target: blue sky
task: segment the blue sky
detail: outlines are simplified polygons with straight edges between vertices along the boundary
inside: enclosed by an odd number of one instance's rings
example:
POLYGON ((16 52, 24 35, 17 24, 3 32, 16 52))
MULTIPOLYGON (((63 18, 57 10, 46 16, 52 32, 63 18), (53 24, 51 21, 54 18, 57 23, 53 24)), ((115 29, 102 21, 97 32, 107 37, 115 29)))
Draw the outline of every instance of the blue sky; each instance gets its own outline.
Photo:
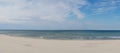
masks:
POLYGON ((0 0, 0 29, 26 29, 49 30, 120 30, 120 0, 0 0))

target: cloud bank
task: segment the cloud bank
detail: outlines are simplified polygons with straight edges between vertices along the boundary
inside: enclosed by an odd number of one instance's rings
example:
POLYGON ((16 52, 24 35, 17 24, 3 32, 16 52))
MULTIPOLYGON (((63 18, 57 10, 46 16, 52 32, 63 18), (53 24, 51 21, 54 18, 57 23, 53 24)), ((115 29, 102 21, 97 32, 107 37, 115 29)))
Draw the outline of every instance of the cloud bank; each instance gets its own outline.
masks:
POLYGON ((42 22, 45 21, 43 22, 48 22, 52 21, 51 22, 55 21, 57 22, 66 21, 68 18, 70 14, 71 13, 72 13, 79 19, 83 18, 84 16, 84 14, 78 9, 87 4, 85 0, 0 0, 0 23, 17 23, 32 22, 36 22, 38 23, 42 21, 42 22))

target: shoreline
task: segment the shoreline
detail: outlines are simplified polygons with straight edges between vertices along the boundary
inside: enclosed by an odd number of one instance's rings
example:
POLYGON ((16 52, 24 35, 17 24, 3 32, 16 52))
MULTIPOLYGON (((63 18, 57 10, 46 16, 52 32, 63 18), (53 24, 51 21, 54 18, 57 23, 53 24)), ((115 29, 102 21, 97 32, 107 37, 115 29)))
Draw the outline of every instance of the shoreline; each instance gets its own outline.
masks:
POLYGON ((98 41, 106 41, 109 40, 107 41, 112 40, 120 40, 120 38, 116 39, 118 38, 112 39, 53 39, 45 38, 41 37, 43 38, 39 37, 41 38, 31 37, 18 36, 14 36, 10 35, 0 34, 1 35, 12 37, 23 38, 32 39, 45 40, 57 40, 60 41, 61 40, 68 41, 66 40, 71 41, 95 41, 93 40, 98 41))
POLYGON ((120 53, 119 48, 120 50, 120 40, 51 40, 41 39, 37 39, 22 37, 16 37, 4 35, 0 35, 0 43, 1 41, 0 46, 0 53, 120 53))

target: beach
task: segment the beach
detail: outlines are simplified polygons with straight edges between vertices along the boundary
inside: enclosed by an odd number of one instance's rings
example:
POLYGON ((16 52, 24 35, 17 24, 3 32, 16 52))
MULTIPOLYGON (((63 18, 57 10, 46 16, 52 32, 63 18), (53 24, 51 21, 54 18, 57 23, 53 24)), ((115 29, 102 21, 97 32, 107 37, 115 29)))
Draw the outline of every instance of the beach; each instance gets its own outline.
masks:
POLYGON ((0 53, 120 53, 120 40, 54 40, 38 39, 28 38, 20 37, 16 37, 4 35, 0 35, 0 53))

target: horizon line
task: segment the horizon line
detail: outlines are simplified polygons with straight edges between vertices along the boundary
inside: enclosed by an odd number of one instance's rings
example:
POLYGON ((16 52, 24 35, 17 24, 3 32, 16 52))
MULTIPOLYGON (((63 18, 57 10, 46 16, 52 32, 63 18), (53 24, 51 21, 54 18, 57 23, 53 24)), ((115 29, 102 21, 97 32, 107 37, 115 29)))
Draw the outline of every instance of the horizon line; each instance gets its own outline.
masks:
MULTIPOLYGON (((3 30, 42 30, 40 31, 44 30, 42 31, 47 31, 47 30, 41 29, 0 29, 0 31, 3 30)), ((75 31, 87 31, 85 30, 90 31, 97 31, 95 30, 99 31, 97 30, 103 30, 103 29, 90 29, 90 30, 85 29, 79 30, 81 29, 75 31)), ((54 31, 61 31, 65 29, 49 29, 49 30, 54 31)), ((68 31, 73 31, 75 30, 68 29, 65 31, 70 30, 68 31)), ((106 29, 104 29, 104 30, 108 30, 110 31, 112 30, 106 29)), ((118 31, 120 30, 116 30, 114 31, 118 31)))

